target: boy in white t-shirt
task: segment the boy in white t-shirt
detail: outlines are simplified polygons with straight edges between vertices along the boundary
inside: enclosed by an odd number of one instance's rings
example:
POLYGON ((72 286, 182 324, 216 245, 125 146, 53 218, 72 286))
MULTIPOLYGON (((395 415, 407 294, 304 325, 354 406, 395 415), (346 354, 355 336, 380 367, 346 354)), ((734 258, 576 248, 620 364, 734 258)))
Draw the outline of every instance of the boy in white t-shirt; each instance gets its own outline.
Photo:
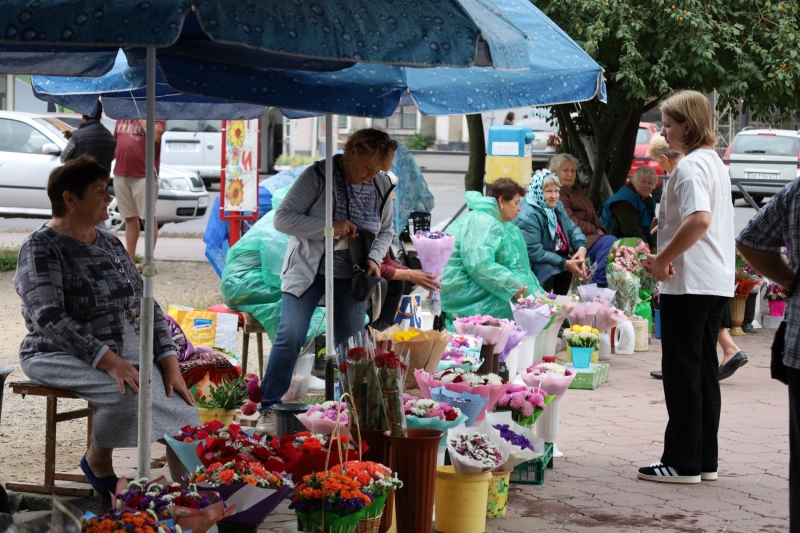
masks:
POLYGON ((717 436, 721 406, 716 345, 723 311, 734 291, 735 251, 730 183, 727 171, 713 147, 716 141, 711 128, 711 108, 705 96, 695 91, 682 91, 668 98, 661 105, 664 136, 672 149, 686 155, 675 168, 665 190, 658 231, 658 256, 652 256, 652 273, 661 283, 662 366, 664 391, 669 417, 661 460, 639 470, 638 478, 657 482, 690 483, 717 479, 718 453, 717 436))

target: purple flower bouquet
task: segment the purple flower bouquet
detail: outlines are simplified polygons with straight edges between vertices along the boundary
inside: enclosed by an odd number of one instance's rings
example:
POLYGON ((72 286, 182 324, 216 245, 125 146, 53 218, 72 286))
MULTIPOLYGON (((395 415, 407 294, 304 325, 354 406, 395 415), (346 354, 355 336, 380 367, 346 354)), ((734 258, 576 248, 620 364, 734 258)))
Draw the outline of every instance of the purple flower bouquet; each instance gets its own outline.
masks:
POLYGON ((482 427, 487 433, 494 433, 511 445, 511 451, 507 460, 501 467, 501 471, 510 470, 518 465, 540 456, 544 453, 545 444, 543 439, 534 434, 532 428, 522 427, 512 420, 511 412, 488 413, 482 427))
MULTIPOLYGON (((438 232, 421 232, 411 237, 423 269, 427 273, 432 274, 436 276, 440 279, 445 266, 453 252, 455 241, 455 236, 443 233, 438 232)), ((434 315, 441 313, 441 302, 439 289, 430 290, 430 312, 434 315)))
POLYGON ((511 445, 506 441, 494 435, 487 434, 480 428, 465 428, 459 427, 448 430, 447 439, 448 451, 456 473, 464 474, 479 473, 489 471, 499 471, 507 460, 511 451, 511 445))

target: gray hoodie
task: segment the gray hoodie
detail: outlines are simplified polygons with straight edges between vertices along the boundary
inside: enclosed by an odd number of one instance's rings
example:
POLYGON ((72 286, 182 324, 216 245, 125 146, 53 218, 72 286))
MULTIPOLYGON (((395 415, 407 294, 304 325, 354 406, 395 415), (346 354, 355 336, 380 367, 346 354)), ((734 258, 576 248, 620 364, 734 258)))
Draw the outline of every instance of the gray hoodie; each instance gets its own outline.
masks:
MULTIPOLYGON (((325 161, 321 160, 313 164, 300 174, 275 213, 273 224, 275 229, 291 236, 284 258, 281 277, 282 283, 281 290, 297 297, 301 297, 314 281, 324 254, 325 196, 325 161)), ((384 202, 394 187, 388 175, 380 171, 375 180, 380 199, 384 206, 381 215, 381 227, 372 245, 369 256, 376 264, 380 265, 389 248, 394 237, 393 220, 393 203, 390 198, 384 202)), ((334 221, 336 202, 334 189, 334 221)))

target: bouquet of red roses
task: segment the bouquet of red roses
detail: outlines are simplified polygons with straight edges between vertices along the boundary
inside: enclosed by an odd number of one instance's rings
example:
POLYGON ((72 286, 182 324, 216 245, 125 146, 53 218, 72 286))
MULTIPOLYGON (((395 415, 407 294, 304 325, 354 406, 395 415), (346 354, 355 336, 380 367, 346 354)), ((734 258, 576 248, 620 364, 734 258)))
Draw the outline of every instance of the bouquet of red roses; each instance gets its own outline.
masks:
POLYGON ((392 348, 392 342, 387 340, 378 343, 375 355, 375 364, 377 368, 378 379, 383 397, 383 402, 392 437, 405 437, 407 433, 403 399, 403 393, 408 366, 409 358, 408 354, 398 355, 392 348))
POLYGON ((244 441, 251 438, 241 431, 240 426, 232 423, 227 426, 217 420, 211 420, 198 426, 187 425, 182 428, 180 433, 172 436, 164 435, 165 440, 175 453, 189 473, 202 464, 199 460, 196 451, 200 441, 211 438, 219 438, 234 441, 244 441))
POLYGON ((340 346, 339 351, 345 355, 339 357, 342 361, 339 366, 340 373, 345 373, 347 384, 344 390, 353 397, 355 410, 358 414, 358 427, 362 429, 379 430, 383 431, 388 429, 382 394, 377 371, 372 339, 368 334, 357 334, 349 339, 347 345, 340 346))
MULTIPOLYGON (((352 439, 343 436, 313 434, 305 431, 293 434, 273 438, 270 444, 277 458, 283 462, 283 471, 291 474, 293 479, 299 479, 312 472, 321 472, 326 470, 326 457, 330 450, 330 457, 327 468, 339 464, 339 449, 344 461, 359 459, 358 446, 352 439)), ((362 454, 368 449, 367 444, 362 441, 362 454)))

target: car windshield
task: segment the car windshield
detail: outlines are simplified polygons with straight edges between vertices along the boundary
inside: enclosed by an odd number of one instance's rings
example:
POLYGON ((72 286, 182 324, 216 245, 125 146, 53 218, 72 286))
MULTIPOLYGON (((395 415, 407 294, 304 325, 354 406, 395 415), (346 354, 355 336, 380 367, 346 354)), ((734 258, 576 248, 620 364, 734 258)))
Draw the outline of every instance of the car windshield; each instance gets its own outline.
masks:
POLYGON ((166 131, 171 132, 196 132, 201 131, 200 120, 168 120, 167 125, 166 131))
POLYGON ((637 133, 636 142, 635 144, 645 144, 649 143, 651 135, 647 128, 639 128, 637 133))
POLYGON ((731 154, 759 154, 775 156, 785 156, 797 158, 800 151, 800 138, 787 136, 754 134, 756 135, 739 135, 735 137, 731 150, 731 154))
MULTIPOLYGON (((52 117, 45 118, 34 118, 34 121, 56 135, 60 144, 65 144, 66 142, 63 138, 63 133, 66 131, 72 131, 74 128, 59 119, 52 117)), ((47 138, 46 142, 54 142, 47 138)))

